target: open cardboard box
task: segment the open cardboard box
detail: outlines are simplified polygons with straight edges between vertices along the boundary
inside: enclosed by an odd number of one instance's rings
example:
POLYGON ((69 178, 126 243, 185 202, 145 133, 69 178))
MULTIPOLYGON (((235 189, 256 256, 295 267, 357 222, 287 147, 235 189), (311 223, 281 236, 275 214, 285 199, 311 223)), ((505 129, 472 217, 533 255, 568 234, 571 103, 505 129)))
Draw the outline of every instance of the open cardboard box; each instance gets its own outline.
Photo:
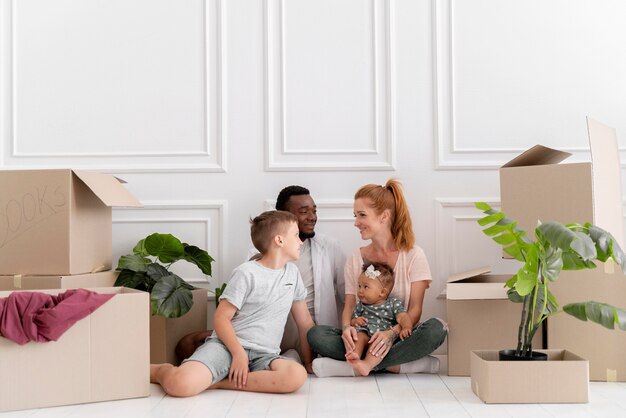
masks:
MULTIPOLYGON (((0 336, 0 411, 5 411, 149 396, 149 313, 149 293, 132 289, 115 287, 89 289, 101 293, 112 293, 116 295, 90 315, 77 322, 55 342, 41 343, 31 342, 21 346, 0 336)), ((57 294, 64 290, 41 290, 46 293, 57 294)), ((6 297, 12 292, 0 292, 0 297, 6 297)))
POLYGON ((588 402, 589 385, 588 380, 588 361, 566 350, 535 350, 548 354, 548 361, 498 361, 498 351, 492 350, 472 351, 471 358, 471 384, 473 392, 482 400, 487 403, 584 403, 588 402))
MULTIPOLYGON (((590 321, 584 322, 566 314, 558 314, 549 318, 548 327, 548 340, 551 348, 559 344, 569 349, 576 350, 577 354, 589 360, 589 376, 591 381, 626 382, 626 332, 618 328, 611 330, 590 321)), ((597 263, 598 267, 592 270, 566 271, 562 272, 559 279, 551 285, 552 292, 558 295, 558 300, 561 306, 569 303, 593 300, 610 304, 626 310, 626 278, 618 266, 612 274, 610 268, 606 271, 602 263, 597 263), (586 295, 580 295, 580 288, 586 289, 586 295)))
POLYGON ((200 288, 192 290, 193 304, 190 310, 184 316, 177 318, 167 318, 160 316, 151 316, 150 323, 150 359, 151 363, 164 363, 179 364, 175 351, 176 346, 182 337, 193 332, 207 330, 208 291, 200 288))
POLYGON ((60 275, 24 276, 20 275, 12 276, 0 276, 0 291, 9 290, 25 290, 48 289, 65 289, 82 288, 105 287, 113 287, 119 272, 110 270, 101 272, 66 276, 60 275))
MULTIPOLYGON (((592 223, 610 232, 624 250, 621 173, 616 131, 592 119, 587 118, 589 140, 591 151, 591 162, 568 164, 558 164, 571 154, 536 145, 500 168, 501 208, 508 218, 518 221, 519 226, 532 233, 538 220, 545 221, 592 223)), ((582 355, 589 360, 591 380, 615 380, 626 381, 626 361, 623 354, 626 349, 626 340, 620 331, 598 330, 595 324, 585 324, 565 315, 557 315, 547 319, 547 348, 566 348, 582 355)), ((557 282, 550 289, 561 305, 571 302, 579 302, 593 299, 609 303, 613 300, 616 306, 626 307, 626 286, 621 279, 596 280, 602 273, 597 269, 577 272, 564 271, 557 282), (572 277, 578 277, 574 284, 570 281, 572 277)))
POLYGON ((112 206, 141 206, 137 199, 130 194, 117 178, 110 175, 91 172, 65 169, 50 170, 14 170, 0 171, 0 264, 0 275, 70 275, 112 269, 112 206))
MULTIPOLYGON (((518 327, 520 319, 522 306, 508 300, 507 291, 503 284, 513 275, 502 275, 488 274, 490 267, 483 267, 456 274, 448 279, 446 291, 448 327, 448 374, 452 376, 470 376, 470 354, 471 350, 488 349, 508 349, 516 347, 518 327)), ((533 340, 533 347, 542 348, 542 333, 538 331, 533 340)))
POLYGON ((563 223, 577 222, 581 223, 590 222, 612 233, 623 249, 624 243, 622 204, 621 175, 616 131, 588 117, 588 129, 591 152, 591 162, 567 164, 558 164, 572 154, 537 145, 526 151, 500 168, 501 209, 508 217, 516 221, 520 227, 532 234, 538 221, 557 221, 563 223))

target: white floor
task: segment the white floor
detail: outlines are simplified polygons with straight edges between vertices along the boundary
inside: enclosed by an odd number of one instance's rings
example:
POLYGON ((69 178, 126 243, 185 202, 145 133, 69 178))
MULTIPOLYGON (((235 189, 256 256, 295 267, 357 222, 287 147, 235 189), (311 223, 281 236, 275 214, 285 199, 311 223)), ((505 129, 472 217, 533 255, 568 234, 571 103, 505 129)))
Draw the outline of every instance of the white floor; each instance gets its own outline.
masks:
POLYGON ((305 385, 296 393, 287 395, 256 394, 232 391, 207 391, 193 398, 181 399, 166 396, 158 385, 151 385, 151 396, 146 398, 2 413, 1 418, 28 417, 112 417, 118 418, 135 417, 189 418, 238 417, 342 417, 386 417, 390 418, 409 417, 525 417, 626 417, 626 383, 590 383, 590 402, 586 404, 525 404, 491 405, 483 404, 471 391, 469 378, 419 374, 405 375, 380 374, 364 378, 323 378, 310 377, 305 385))

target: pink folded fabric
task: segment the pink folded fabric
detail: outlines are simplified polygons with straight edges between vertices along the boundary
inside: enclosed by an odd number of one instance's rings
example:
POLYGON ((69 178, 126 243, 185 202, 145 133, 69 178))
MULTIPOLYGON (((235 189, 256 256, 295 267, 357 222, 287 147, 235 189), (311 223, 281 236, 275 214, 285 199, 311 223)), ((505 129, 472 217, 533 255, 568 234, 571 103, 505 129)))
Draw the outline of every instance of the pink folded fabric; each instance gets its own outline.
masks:
POLYGON ((84 289, 71 289, 57 295, 51 295, 39 292, 13 292, 6 298, 0 298, 0 335, 21 345, 34 341, 41 342, 56 341, 76 322, 92 313, 111 298, 115 294, 100 294, 84 289))

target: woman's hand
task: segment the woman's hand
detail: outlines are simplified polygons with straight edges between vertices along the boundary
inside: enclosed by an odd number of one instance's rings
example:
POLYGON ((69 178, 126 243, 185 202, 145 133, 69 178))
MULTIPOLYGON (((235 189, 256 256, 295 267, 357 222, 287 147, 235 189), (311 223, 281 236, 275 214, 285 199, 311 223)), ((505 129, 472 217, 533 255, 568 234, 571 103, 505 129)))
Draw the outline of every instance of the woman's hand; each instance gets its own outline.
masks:
POLYGON ((391 348, 396 337, 397 337, 397 333, 392 329, 381 331, 375 332, 370 339, 368 343, 369 345, 368 349, 371 354, 377 357, 385 357, 391 348))
POLYGON ((241 389, 246 386, 247 382, 247 376, 249 371, 248 364, 248 357, 244 350, 242 353, 238 353, 232 356, 232 362, 229 373, 229 381, 235 384, 237 388, 241 389))
POLYGON ((351 326, 343 326, 342 338, 346 351, 347 352, 351 352, 356 348, 356 344, 355 344, 358 339, 357 332, 355 328, 351 326))

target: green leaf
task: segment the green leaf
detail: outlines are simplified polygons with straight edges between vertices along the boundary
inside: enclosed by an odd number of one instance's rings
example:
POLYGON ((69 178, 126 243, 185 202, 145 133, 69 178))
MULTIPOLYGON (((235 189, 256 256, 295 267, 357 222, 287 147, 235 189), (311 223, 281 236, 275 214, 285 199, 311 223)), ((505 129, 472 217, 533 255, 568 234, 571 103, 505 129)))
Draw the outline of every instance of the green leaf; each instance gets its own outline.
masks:
POLYGON ((518 245, 512 245, 508 247, 503 248, 504 252, 508 254, 515 259, 519 261, 525 261, 524 256, 518 245))
POLYGON ((563 261, 563 266, 562 270, 571 270, 592 269, 597 267, 594 262, 590 260, 585 260, 581 259, 579 255, 575 253, 572 252, 568 253, 563 253, 562 257, 563 261))
POLYGON ((114 284, 117 287, 122 287, 120 286, 141 290, 148 291, 145 285, 146 279, 146 272, 136 272, 131 270, 123 269, 119 274, 114 284))
POLYGON ((531 293, 537 284, 538 280, 537 274, 532 272, 524 271, 521 268, 519 273, 518 271, 518 279, 515 286, 515 289, 520 296, 525 296, 531 293))
POLYGON ((141 256, 146 257, 149 255, 145 248, 145 239, 141 239, 136 245, 133 249, 133 253, 141 256))
POLYGON ((184 246, 184 254, 183 258, 187 261, 192 263, 199 267, 202 272, 207 275, 211 276, 211 264, 214 260, 206 251, 199 248, 195 246, 189 245, 184 246))
POLYGON ((553 246, 559 248, 564 252, 574 251, 585 260, 594 259, 597 253, 593 241, 583 232, 571 230, 565 226, 557 222, 550 221, 538 225, 536 229, 540 231, 548 242, 553 246))
POLYGON ((514 288, 512 288, 507 291, 507 296, 509 300, 515 303, 521 303, 524 301, 524 297, 520 296, 514 288))
POLYGON ((136 254, 130 254, 128 255, 121 256, 118 262, 117 270, 131 270, 135 272, 146 272, 146 269, 151 260, 140 255, 136 254))
POLYGON ((148 265, 147 270, 147 275, 155 282, 159 281, 162 277, 168 276, 172 274, 166 269, 166 268, 161 265, 157 263, 152 263, 148 265))
POLYGON ((492 209, 491 206, 484 202, 476 202, 474 203, 476 208, 482 211, 487 211, 492 209))
POLYGON ((490 215, 489 215, 478 220, 479 225, 484 226, 491 223, 495 223, 499 221, 505 217, 505 215, 501 212, 497 212, 497 213, 490 215))
MULTIPOLYGON (((495 242, 503 246, 505 246, 514 243, 516 239, 515 235, 511 233, 504 233, 499 235, 492 238, 495 242)), ((483 231, 484 232, 487 230, 483 231)))
POLYGON ((542 276, 551 281, 556 281, 558 278, 563 267, 562 250, 557 248, 550 247, 547 252, 546 256, 542 264, 542 276))
POLYGON ((171 275, 163 277, 157 282, 152 290, 151 296, 152 314, 159 315, 169 318, 177 318, 187 313, 191 308, 193 302, 191 290, 186 287, 186 283, 178 276, 171 274, 171 275))
POLYGON ((539 268, 537 248, 533 245, 527 255, 526 263, 518 270, 517 275, 518 280, 515 285, 516 290, 520 296, 525 296, 532 292, 538 283, 538 274, 539 268))
POLYGON ((181 259, 184 255, 184 248, 180 240, 179 240, 170 234, 162 234, 156 233, 149 236, 145 240, 145 249, 149 254, 158 258, 163 263, 172 263, 181 259))
POLYGON ((489 227, 484 229, 483 232, 486 235, 491 237, 495 235, 501 234, 501 233, 510 231, 509 227, 505 225, 500 225, 497 223, 489 227))
POLYGON ((597 252, 595 244, 588 235, 583 232, 576 231, 574 232, 577 237, 578 238, 571 243, 571 248, 577 253, 585 260, 591 260, 597 258, 597 252))
POLYGON ((616 324, 621 330, 626 330, 626 311, 623 310, 610 305, 593 301, 588 302, 574 303, 568 304, 563 307, 564 311, 580 320, 585 321, 589 320, 609 329, 614 329, 616 324))
MULTIPOLYGON (((558 306, 551 292, 547 289, 547 300, 545 300, 544 290, 544 286, 540 286, 538 287, 536 308, 534 316, 536 318, 541 318, 542 315, 547 315, 554 312, 558 311, 558 306), (543 306, 545 302, 545 307, 543 306)), ((542 320, 537 323, 538 325, 542 320)))
POLYGON ((608 232, 601 228, 588 223, 584 225, 589 231, 589 236, 595 243, 598 254, 598 260, 605 262, 610 256, 619 265, 622 271, 626 274, 626 257, 623 251, 612 235, 608 232))
POLYGON ((505 287, 510 288, 514 288, 515 284, 517 281, 517 274, 508 279, 506 283, 505 282, 505 287))
POLYGON ((540 231, 543 237, 553 246, 559 248, 565 252, 570 250, 572 242, 577 239, 576 234, 563 225, 557 222, 550 221, 538 225, 536 229, 540 231))

